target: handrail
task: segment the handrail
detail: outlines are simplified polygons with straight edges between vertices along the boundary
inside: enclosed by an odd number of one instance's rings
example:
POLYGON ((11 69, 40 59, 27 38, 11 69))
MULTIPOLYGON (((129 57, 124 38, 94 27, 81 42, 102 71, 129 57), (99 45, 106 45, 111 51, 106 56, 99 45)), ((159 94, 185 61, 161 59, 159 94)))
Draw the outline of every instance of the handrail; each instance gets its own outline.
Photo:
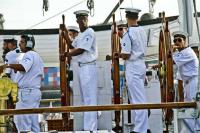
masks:
POLYGON ((57 113, 72 112, 97 111, 102 111, 121 110, 131 110, 150 109, 159 109, 182 108, 197 108, 197 103, 195 102, 171 102, 167 103, 155 103, 137 104, 120 104, 110 105, 92 106, 67 106, 48 108, 43 108, 25 109, 4 109, 0 110, 0 115, 12 115, 29 114, 48 113, 57 113))

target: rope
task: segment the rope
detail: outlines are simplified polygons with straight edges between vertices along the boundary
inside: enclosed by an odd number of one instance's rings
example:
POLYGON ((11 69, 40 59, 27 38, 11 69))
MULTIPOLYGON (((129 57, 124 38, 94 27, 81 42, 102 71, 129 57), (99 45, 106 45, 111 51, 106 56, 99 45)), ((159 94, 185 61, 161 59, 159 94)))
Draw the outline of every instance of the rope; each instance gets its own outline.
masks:
MULTIPOLYGON (((119 10, 120 12, 120 18, 122 22, 122 15, 121 10, 119 10)), ((120 0, 119 1, 119 6, 120 8, 121 4, 120 0)))
POLYGON ((133 9, 133 1, 131 0, 131 5, 133 9))
POLYGON ((34 27, 43 23, 59 15, 75 7, 81 4, 87 0, 82 0, 82 1, 64 10, 48 18, 47 19, 40 22, 31 26, 20 32, 19 32, 15 34, 20 34, 28 30, 33 28, 34 27))
POLYGON ((87 0, 87 6, 90 11, 90 14, 92 18, 94 15, 94 11, 95 13, 94 8, 94 1, 92 0, 87 0))

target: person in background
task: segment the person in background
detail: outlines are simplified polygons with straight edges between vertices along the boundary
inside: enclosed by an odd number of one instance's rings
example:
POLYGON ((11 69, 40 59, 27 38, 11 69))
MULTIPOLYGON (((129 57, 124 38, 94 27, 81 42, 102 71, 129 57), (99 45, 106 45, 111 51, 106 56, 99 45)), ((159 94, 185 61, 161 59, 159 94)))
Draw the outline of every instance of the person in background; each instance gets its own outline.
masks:
POLYGON ((127 28, 127 23, 126 25, 123 21, 119 21, 118 23, 117 21, 117 32, 119 37, 122 38, 124 34, 125 32, 126 34, 127 28))
POLYGON ((3 41, 3 45, 2 49, 3 51, 2 58, 4 62, 6 61, 5 58, 6 54, 9 52, 8 45, 8 41, 11 39, 4 39, 3 41))
POLYGON ((7 46, 9 50, 10 51, 11 51, 17 48, 17 40, 13 38, 11 39, 9 39, 7 45, 9 46, 7 46))
MULTIPOLYGON (((71 79, 73 80, 71 81, 70 82, 70 87, 72 88, 71 91, 73 94, 73 87, 77 87, 75 86, 79 83, 76 82, 76 83, 72 81, 76 81, 78 77, 77 70, 79 66, 78 65, 78 61, 77 63, 75 58, 76 58, 75 56, 71 58, 70 63, 71 64, 67 64, 71 66, 69 66, 69 70, 68 74, 70 75, 70 72, 72 72, 71 75, 73 75, 71 79)), ((68 35, 71 41, 73 42, 73 41, 78 35, 80 31, 80 29, 78 27, 74 26, 69 26, 67 27, 68 33, 68 35)), ((71 97, 71 106, 73 103, 73 97, 71 97)), ((69 49, 70 53, 71 52, 75 49, 69 49)), ((70 79, 70 76, 69 77, 70 79)))
MULTIPOLYGON (((123 91, 125 83, 125 68, 124 61, 120 60, 119 68, 120 70, 120 97, 123 97, 123 91)), ((118 23, 117 21, 117 33, 120 38, 120 43, 121 41, 123 36, 127 31, 127 23, 126 25, 123 21, 119 21, 118 23)), ((121 45, 120 47, 120 52, 121 50, 121 45)))
MULTIPOLYGON (((6 55, 5 58, 5 64, 18 64, 18 58, 20 54, 20 50, 17 46, 17 39, 16 41, 13 37, 13 39, 9 39, 7 44, 8 46, 9 51, 6 55)), ((16 71, 15 73, 13 69, 7 68, 5 72, 7 76, 11 78, 12 81, 17 82, 15 81, 15 77, 17 73, 16 71)))
POLYGON ((69 26, 67 27, 69 36, 71 40, 72 41, 77 37, 80 31, 80 29, 78 27, 74 26, 69 26))
MULTIPOLYGON (((13 37, 13 39, 9 39, 7 43, 7 48, 8 46, 9 52, 6 54, 5 59, 5 64, 17 64, 19 63, 19 59, 21 52, 20 54, 20 50, 17 46, 17 39, 16 41, 13 37)), ((18 82, 16 81, 18 74, 18 72, 13 70, 14 69, 6 68, 5 73, 7 77, 9 77, 14 83, 18 82)), ((9 109, 11 109, 9 108, 14 109, 15 107, 15 106, 13 102, 12 98, 9 94, 8 98, 9 96, 9 99, 7 103, 8 110, 9 109)))

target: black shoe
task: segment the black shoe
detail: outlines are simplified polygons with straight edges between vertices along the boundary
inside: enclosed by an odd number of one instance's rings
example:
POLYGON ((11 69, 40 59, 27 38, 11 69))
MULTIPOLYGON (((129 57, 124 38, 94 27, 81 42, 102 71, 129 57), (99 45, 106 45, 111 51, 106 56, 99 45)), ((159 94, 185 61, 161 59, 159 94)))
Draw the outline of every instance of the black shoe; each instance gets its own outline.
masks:
MULTIPOLYGON (((147 129, 147 133, 151 133, 150 129, 147 129)), ((139 132, 132 131, 129 133, 137 133, 139 132)))
POLYGON ((149 129, 147 129, 147 133, 151 133, 151 130, 149 129))
POLYGON ((137 133, 139 132, 132 131, 129 133, 137 133))

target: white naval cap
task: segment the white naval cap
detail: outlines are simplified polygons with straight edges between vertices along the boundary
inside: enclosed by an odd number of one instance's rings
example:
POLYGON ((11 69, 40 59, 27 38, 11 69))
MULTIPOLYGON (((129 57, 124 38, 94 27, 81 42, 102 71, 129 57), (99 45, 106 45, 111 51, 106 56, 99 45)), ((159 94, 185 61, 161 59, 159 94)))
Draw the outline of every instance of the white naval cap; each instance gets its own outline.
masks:
POLYGON ((84 10, 77 10, 79 11, 75 11, 74 14, 77 16, 75 17, 84 16, 88 16, 89 12, 90 11, 84 10))
POLYGON ((181 37, 186 39, 188 37, 188 33, 187 33, 183 31, 176 31, 172 33, 172 35, 174 38, 177 37, 181 37))
POLYGON ((126 17, 127 18, 131 18, 138 19, 138 15, 141 10, 136 8, 123 8, 125 9, 126 17))
POLYGON ((141 12, 141 10, 136 8, 124 8, 126 13, 134 13, 139 14, 137 13, 141 12))
POLYGON ((126 24, 126 22, 121 20, 115 23, 117 24, 115 25, 119 26, 123 26, 123 28, 126 24))
POLYGON ((66 28, 70 31, 80 32, 80 29, 76 26, 69 26, 66 28))

